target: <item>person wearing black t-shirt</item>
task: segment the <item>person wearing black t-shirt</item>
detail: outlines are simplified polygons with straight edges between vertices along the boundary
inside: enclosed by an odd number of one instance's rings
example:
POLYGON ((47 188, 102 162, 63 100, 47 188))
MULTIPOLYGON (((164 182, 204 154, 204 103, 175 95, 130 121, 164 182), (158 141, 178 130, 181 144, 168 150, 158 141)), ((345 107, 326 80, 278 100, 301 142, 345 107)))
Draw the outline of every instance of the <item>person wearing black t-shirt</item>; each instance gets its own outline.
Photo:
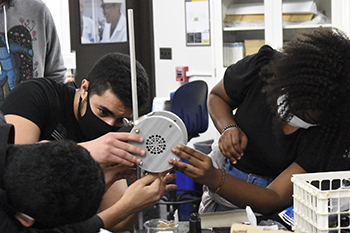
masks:
MULTIPOLYGON (((123 223, 113 215, 122 210, 109 209, 121 199, 128 188, 125 178, 136 179, 134 165, 140 163, 140 159, 132 154, 144 155, 145 151, 139 147, 129 144, 128 141, 142 142, 143 138, 135 134, 123 132, 117 132, 119 128, 123 126, 122 120, 132 116, 132 104, 130 58, 127 54, 111 53, 102 57, 92 68, 87 78, 83 80, 79 89, 75 88, 72 83, 62 84, 46 79, 35 79, 26 81, 17 86, 8 96, 0 109, 4 114, 7 122, 15 126, 15 144, 29 144, 44 140, 58 140, 69 139, 74 141, 88 150, 93 158, 100 164, 106 174, 106 184, 108 189, 101 204, 101 211, 100 215, 106 219, 110 216, 115 217, 103 222, 109 230, 129 230, 133 228, 137 216, 133 210, 131 214, 135 217, 129 216, 123 223), (121 223, 115 228, 109 225, 114 223, 121 223)), ((136 62, 137 90, 138 102, 140 111, 145 107, 149 99, 149 87, 147 75, 141 64, 136 62)), ((173 174, 166 176, 162 173, 159 177, 162 185, 154 186, 146 192, 144 196, 154 194, 147 199, 140 199, 141 210, 155 203, 164 193, 165 184, 174 178, 173 174)), ((153 184, 159 183, 158 178, 148 181, 153 184)), ((174 185, 168 185, 167 189, 174 188, 174 185)))
POLYGON ((210 92, 208 102, 208 109, 215 126, 221 135, 217 143, 213 145, 213 152, 208 156, 182 145, 173 148, 173 152, 191 164, 170 160, 177 170, 187 175, 197 182, 204 184, 204 191, 200 208, 201 212, 219 211, 250 206, 254 212, 268 215, 280 212, 293 204, 293 185, 291 181, 292 174, 350 169, 349 149, 350 148, 350 40, 344 33, 334 28, 325 29, 321 28, 299 36, 285 45, 282 51, 277 51, 266 45, 260 48, 257 54, 248 56, 227 68, 224 77, 210 92), (236 114, 232 111, 237 108, 236 114))

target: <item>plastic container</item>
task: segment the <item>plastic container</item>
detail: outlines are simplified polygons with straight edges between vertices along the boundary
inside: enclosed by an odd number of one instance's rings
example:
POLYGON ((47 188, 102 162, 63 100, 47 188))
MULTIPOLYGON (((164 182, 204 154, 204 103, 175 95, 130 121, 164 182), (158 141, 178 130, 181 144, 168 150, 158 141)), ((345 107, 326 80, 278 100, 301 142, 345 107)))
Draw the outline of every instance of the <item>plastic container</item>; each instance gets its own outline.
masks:
POLYGON ((178 225, 176 224, 175 226, 174 222, 162 219, 152 219, 145 222, 144 225, 145 228, 147 233, 155 233, 159 232, 166 233, 177 233, 177 229, 178 225))
POLYGON ((292 180, 294 188, 293 198, 294 200, 294 225, 292 228, 295 232, 312 233, 331 233, 350 232, 349 220, 350 212, 349 213, 350 201, 350 171, 343 171, 341 172, 331 172, 315 173, 299 174, 293 175, 292 180))

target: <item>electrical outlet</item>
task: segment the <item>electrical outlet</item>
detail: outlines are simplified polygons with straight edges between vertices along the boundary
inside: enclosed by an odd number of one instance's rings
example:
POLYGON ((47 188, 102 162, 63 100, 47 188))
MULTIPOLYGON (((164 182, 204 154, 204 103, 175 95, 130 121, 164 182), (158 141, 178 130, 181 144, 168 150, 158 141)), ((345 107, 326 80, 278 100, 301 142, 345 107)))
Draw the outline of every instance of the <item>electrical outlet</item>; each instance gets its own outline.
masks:
POLYGON ((160 59, 170 59, 171 61, 172 57, 172 53, 171 48, 160 48, 160 59))

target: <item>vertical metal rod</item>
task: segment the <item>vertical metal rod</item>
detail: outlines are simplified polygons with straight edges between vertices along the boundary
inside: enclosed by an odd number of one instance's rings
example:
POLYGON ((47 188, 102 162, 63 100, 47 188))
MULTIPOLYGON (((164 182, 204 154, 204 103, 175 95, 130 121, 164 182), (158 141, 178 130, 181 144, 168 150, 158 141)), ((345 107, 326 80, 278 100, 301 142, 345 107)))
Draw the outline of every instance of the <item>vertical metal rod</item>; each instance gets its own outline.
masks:
MULTIPOLYGON (((134 20, 133 11, 132 9, 128 9, 128 19, 129 39, 130 61, 131 80, 132 90, 132 95, 133 117, 133 123, 134 121, 135 123, 138 118, 138 113, 137 92, 137 88, 136 67, 136 61, 135 50, 134 29, 134 20)), ((139 211, 138 216, 138 230, 142 230, 143 228, 143 213, 139 211)), ((139 167, 137 167, 137 179, 140 179, 142 175, 142 169, 139 167)))
POLYGON ((130 60, 131 81, 132 89, 132 95, 133 115, 133 120, 135 123, 138 118, 138 112, 137 93, 137 89, 136 68, 136 64, 135 49, 134 30, 133 11, 132 9, 128 9, 128 14, 129 40, 130 60))

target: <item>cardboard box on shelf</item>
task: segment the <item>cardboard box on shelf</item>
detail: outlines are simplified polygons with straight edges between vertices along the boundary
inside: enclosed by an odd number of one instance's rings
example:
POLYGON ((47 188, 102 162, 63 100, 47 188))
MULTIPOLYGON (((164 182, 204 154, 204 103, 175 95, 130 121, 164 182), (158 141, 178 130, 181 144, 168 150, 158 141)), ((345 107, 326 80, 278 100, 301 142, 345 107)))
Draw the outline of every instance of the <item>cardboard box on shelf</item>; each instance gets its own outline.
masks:
MULTIPOLYGON (((315 0, 284 0, 282 4, 283 21, 298 22, 307 21, 311 20, 313 16, 317 13, 317 6, 315 0)), ((264 5, 261 1, 256 3, 240 3, 234 4, 236 3, 231 4, 227 10, 224 22, 247 21, 251 22, 264 21, 264 11, 265 13, 264 5)))
POLYGON ((264 21, 264 15, 262 14, 251 15, 247 14, 249 15, 226 15, 224 21, 225 22, 235 22, 239 21, 246 22, 253 22, 264 21))
POLYGON ((261 1, 256 3, 247 3, 231 4, 227 10, 224 22, 247 21, 251 22, 264 21, 264 5, 261 1))
POLYGON ((245 40, 244 43, 245 51, 245 55, 250 55, 258 52, 258 51, 261 47, 262 46, 265 44, 265 40, 245 40))
POLYGON ((285 22, 302 22, 309 21, 313 18, 314 14, 283 14, 282 19, 285 22))

